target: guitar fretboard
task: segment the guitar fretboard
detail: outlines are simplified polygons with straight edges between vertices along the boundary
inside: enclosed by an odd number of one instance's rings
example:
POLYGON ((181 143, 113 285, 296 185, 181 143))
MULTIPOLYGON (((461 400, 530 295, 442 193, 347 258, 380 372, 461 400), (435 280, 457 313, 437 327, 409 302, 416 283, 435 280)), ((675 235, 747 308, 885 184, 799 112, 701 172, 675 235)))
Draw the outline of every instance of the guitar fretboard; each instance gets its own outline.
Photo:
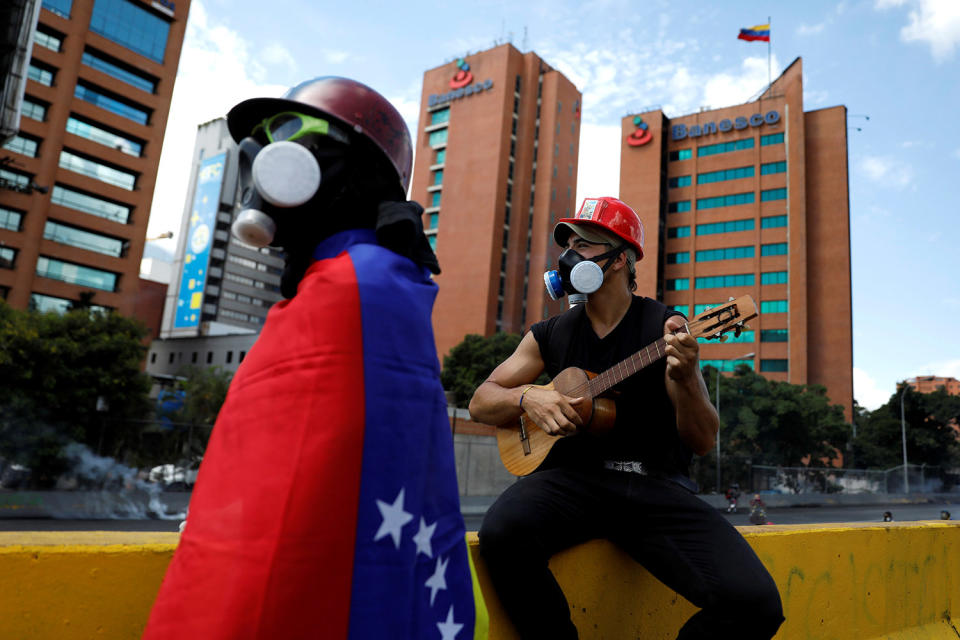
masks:
POLYGON ((586 396, 592 398, 600 395, 625 379, 664 357, 666 344, 664 339, 660 338, 587 382, 586 396))

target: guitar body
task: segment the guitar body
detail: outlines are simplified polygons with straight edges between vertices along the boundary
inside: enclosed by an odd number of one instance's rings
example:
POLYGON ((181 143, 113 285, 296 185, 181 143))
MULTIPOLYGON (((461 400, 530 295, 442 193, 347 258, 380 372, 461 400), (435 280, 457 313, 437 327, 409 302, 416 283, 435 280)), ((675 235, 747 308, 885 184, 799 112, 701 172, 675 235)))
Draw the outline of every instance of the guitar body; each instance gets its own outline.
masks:
MULTIPOLYGON (((518 476, 528 475, 537 469, 560 437, 549 435, 524 412, 518 419, 498 426, 497 431, 497 442, 501 460, 509 472, 518 476)), ((616 415, 615 403, 612 399, 599 397, 576 408, 584 425, 579 430, 594 433, 602 433, 612 429, 616 415)), ((596 375, 575 367, 571 367, 562 371, 548 384, 538 388, 555 390, 570 397, 579 397, 585 395, 583 389, 587 381, 596 375)))

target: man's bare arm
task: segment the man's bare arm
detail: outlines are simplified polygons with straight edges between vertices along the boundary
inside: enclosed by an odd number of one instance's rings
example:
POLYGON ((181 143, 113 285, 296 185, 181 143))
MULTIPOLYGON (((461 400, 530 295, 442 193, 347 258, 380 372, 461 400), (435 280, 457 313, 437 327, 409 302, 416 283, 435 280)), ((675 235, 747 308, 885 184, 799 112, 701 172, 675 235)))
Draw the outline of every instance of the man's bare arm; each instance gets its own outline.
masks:
POLYGON ((667 362, 665 380, 667 391, 675 408, 677 420, 677 427, 681 440, 698 455, 705 455, 714 445, 719 425, 719 419, 714 406, 710 403, 706 387, 699 368, 699 346, 695 338, 687 333, 672 334, 671 332, 683 326, 683 319, 677 315, 667 320, 664 326, 667 362))
POLYGON ((527 390, 545 368, 536 340, 529 331, 521 341, 514 353, 496 368, 483 384, 479 386, 469 404, 469 411, 474 420, 488 424, 502 424, 516 418, 526 411, 544 431, 552 435, 563 435, 575 432, 577 426, 582 423, 572 405, 582 400, 567 397, 555 391, 534 387, 527 390))

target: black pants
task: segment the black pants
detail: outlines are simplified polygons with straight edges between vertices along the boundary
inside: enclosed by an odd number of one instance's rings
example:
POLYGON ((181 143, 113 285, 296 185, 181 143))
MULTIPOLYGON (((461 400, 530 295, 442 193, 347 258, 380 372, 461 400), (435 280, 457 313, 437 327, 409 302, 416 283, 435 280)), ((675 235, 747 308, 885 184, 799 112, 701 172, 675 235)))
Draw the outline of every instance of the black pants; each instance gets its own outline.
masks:
POLYGON ((578 638, 566 599, 548 567, 549 557, 562 550, 594 538, 608 538, 644 566, 650 573, 701 609, 681 628, 678 639, 711 638, 770 639, 784 620, 777 586, 743 537, 719 512, 682 487, 666 479, 616 471, 551 469, 523 478, 506 490, 488 511, 479 532, 480 551, 503 606, 524 640, 538 639, 564 640, 578 638))

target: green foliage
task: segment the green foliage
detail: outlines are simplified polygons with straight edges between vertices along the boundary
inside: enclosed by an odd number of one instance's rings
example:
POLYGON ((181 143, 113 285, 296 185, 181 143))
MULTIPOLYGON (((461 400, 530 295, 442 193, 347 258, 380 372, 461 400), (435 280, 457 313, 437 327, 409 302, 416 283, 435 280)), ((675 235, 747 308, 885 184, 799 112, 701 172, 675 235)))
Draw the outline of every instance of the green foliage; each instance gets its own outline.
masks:
MULTIPOLYGON (((726 481, 746 482, 749 464, 780 466, 824 466, 836 457, 847 441, 851 426, 845 421, 842 406, 830 404, 825 388, 819 385, 799 385, 769 380, 745 366, 740 366, 731 377, 720 376, 721 453, 725 462, 724 477, 726 481), (742 470, 726 469, 727 463, 736 467, 739 460, 742 470)), ((712 401, 716 396, 717 375, 714 367, 704 367, 703 373, 712 401)), ((716 471, 714 458, 699 465, 705 476, 700 484, 710 486, 716 482, 708 477, 710 471, 716 471)))
POLYGON ((78 441, 105 455, 115 455, 134 444, 139 435, 139 422, 149 411, 149 377, 139 370, 146 350, 142 341, 147 331, 138 321, 112 313, 95 312, 81 308, 62 314, 15 310, 0 300, 0 405, 5 413, 3 437, 0 441, 0 455, 35 469, 35 478, 54 475, 57 456, 51 453, 66 441, 78 441))
POLYGON ((500 332, 494 334, 488 338, 474 334, 467 335, 461 343, 454 347, 444 359, 441 381, 445 389, 452 393, 456 407, 466 407, 476 389, 490 374, 495 368, 515 351, 521 340, 521 335, 500 332))
MULTIPOLYGON (((910 464, 925 464, 947 468, 960 463, 960 445, 957 440, 957 433, 951 425, 960 422, 960 396, 950 396, 942 387, 933 393, 921 394, 907 386, 903 396, 904 422, 907 444, 907 457, 910 464)), ((856 419, 858 434, 852 448, 858 467, 888 469, 903 463, 900 393, 898 389, 886 403, 872 412, 856 405, 856 419)))

